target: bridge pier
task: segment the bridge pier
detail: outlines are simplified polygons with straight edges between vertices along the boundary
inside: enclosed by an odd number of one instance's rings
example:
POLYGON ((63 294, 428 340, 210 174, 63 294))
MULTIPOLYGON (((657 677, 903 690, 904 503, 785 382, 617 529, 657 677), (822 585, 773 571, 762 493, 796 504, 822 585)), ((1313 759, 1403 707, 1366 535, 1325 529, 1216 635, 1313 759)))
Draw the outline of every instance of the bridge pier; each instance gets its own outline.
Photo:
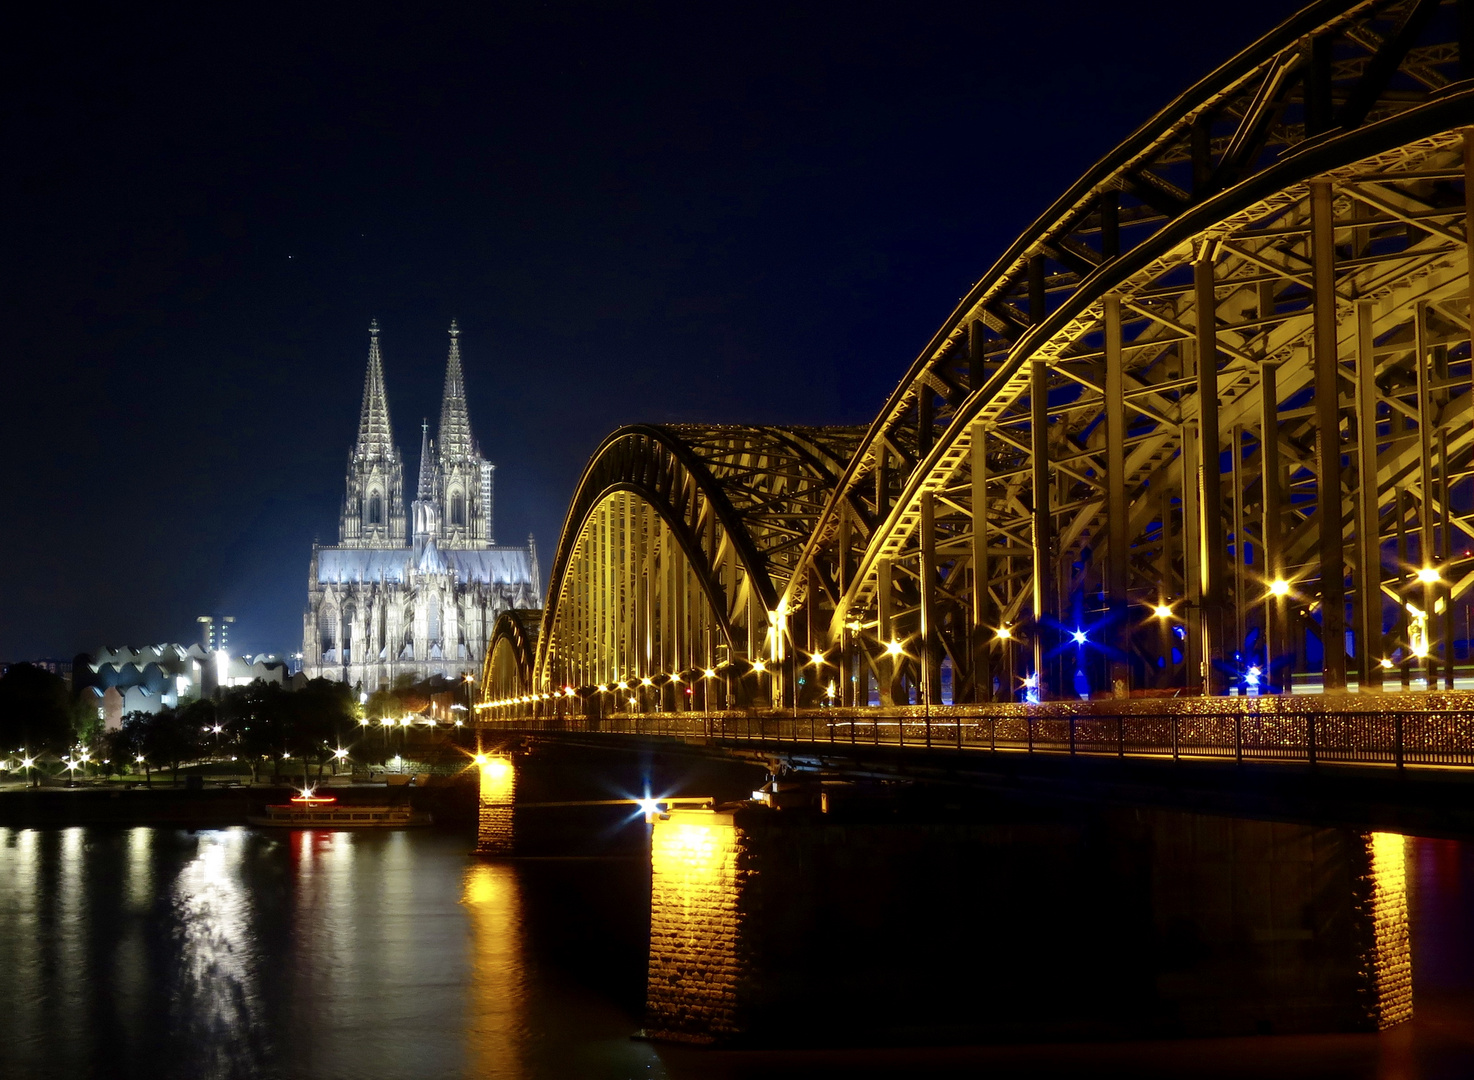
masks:
POLYGON ((517 762, 511 753, 484 753, 477 753, 476 762, 479 771, 478 822, 475 855, 505 857, 513 854, 515 837, 514 828, 514 809, 517 781, 517 762))
POLYGON ((673 811, 652 827, 651 925, 645 1027, 651 1038, 700 1043, 1046 1040, 1378 1030, 1410 1017, 1412 1003, 1401 837, 1169 812, 1072 808, 994 813, 985 821, 863 808, 854 812, 776 811, 750 804, 720 811, 673 811))

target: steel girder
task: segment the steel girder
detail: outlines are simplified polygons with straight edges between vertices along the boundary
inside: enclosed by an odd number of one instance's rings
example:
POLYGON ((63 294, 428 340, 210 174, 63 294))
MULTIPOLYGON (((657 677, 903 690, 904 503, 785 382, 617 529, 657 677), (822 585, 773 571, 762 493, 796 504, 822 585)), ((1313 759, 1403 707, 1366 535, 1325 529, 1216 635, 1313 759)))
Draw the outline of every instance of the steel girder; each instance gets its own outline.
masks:
POLYGON ((628 427, 615 432, 598 448, 575 492, 553 567, 534 680, 539 693, 578 694, 601 709, 627 703, 623 695, 600 699, 625 681, 678 707, 719 689, 722 700, 766 700, 772 687, 765 682, 742 683, 740 676, 752 659, 767 654, 780 604, 808 537, 864 429, 674 425, 628 427), (721 669, 714 686, 700 685, 703 673, 721 669), (698 682, 690 697, 683 689, 698 682))
POLYGON ((539 609, 512 609, 502 613, 495 623, 488 645, 482 672, 476 719, 489 720, 510 713, 513 701, 530 693, 543 611, 539 609), (505 703, 497 710, 492 711, 491 701, 505 703))
MULTIPOLYGON (((809 646, 837 650, 856 704, 873 676, 882 703, 942 696, 942 666, 950 667, 954 701, 1013 697, 1024 672, 1041 674, 1045 694, 1085 690, 1125 689, 1133 680, 1217 689, 1250 659, 1305 668, 1321 638, 1338 642, 1352 600, 1354 653, 1365 682, 1376 679, 1382 656, 1415 652, 1406 627, 1388 626, 1383 593, 1406 597, 1408 564, 1461 554, 1470 531, 1463 485, 1470 459, 1465 124, 1474 123, 1474 45, 1458 41, 1467 5, 1421 2, 1313 5, 1183 95, 1083 178, 1016 242, 947 319, 864 436, 787 587, 788 609, 819 608, 824 634, 809 646), (1434 542, 1403 544, 1403 563, 1388 566, 1398 532, 1434 542), (1266 605, 1266 588, 1280 575, 1293 589, 1266 605), (1149 605, 1171 606, 1170 619, 1142 619, 1149 605), (1082 629, 1095 652, 1069 639, 1082 629)), ((1462 562, 1426 598, 1449 616, 1470 582, 1462 562)), ((1326 685, 1345 682, 1343 649, 1324 648, 1326 685)))
POLYGON ((1470 226, 1466 190, 1474 159, 1462 129, 1474 123, 1474 0, 1329 1, 1307 8, 1177 99, 1084 176, 1005 253, 940 327, 868 430, 674 426, 625 428, 606 439, 584 472, 561 536, 528 697, 577 694, 586 709, 617 683, 636 695, 631 708, 817 703, 822 679, 800 679, 799 649, 838 671, 841 705, 937 700, 972 701, 1014 698, 1026 676, 1046 695, 1152 686, 1218 690, 1254 663, 1268 683, 1317 667, 1329 689, 1346 682, 1345 626, 1360 683, 1375 685, 1388 658, 1450 679, 1455 611, 1473 585, 1471 502, 1470 226), (670 690, 719 666, 718 694, 670 690), (744 680, 753 662, 772 664, 776 678, 744 680))

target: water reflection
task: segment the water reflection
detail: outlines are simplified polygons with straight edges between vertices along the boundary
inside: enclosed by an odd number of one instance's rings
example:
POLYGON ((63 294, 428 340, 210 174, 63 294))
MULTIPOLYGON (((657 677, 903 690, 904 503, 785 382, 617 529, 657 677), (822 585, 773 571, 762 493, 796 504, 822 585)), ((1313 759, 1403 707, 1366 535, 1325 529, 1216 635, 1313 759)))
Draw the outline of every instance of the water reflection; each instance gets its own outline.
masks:
POLYGON ((513 868, 505 863, 478 863, 465 870, 461 901, 468 915, 470 939, 470 981, 467 994, 466 1027, 467 1062, 473 1076, 489 1078, 520 1078, 525 1075, 524 1054, 527 1035, 527 993, 522 935, 520 886, 513 868))
MULTIPOLYGON (((1474 1008, 1474 846, 1440 841, 1409 841, 1406 868, 1417 1013, 1412 1023, 1378 1035, 1078 1047, 808 1055, 701 1054, 635 1042, 645 950, 637 931, 650 903, 644 864, 571 860, 484 864, 466 858, 472 837, 427 832, 361 833, 0 828, 0 1077, 76 1080, 87 1077, 438 1078, 742 1077, 969 1074, 1082 1076, 1293 1075, 1308 1061, 1347 1062, 1322 1074, 1413 1078, 1472 1074, 1469 1031, 1474 1008)), ((686 942, 703 933, 701 906, 678 889, 724 861, 702 835, 674 830, 666 855, 666 901, 681 911, 686 942)), ((1384 895, 1395 896, 1396 841, 1379 841, 1373 854, 1384 895)))

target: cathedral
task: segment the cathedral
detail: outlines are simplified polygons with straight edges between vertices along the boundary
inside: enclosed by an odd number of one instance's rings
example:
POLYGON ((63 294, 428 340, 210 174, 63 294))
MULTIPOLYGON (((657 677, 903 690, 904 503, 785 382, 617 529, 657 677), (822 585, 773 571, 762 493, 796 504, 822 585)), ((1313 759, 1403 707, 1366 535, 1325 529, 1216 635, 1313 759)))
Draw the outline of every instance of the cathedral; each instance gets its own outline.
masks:
POLYGON ((479 673, 488 639, 500 612, 542 606, 536 546, 497 546, 494 537, 494 465, 483 458, 471 432, 456 323, 451 322, 449 351, 437 437, 430 439, 428 424, 422 424, 419 470, 412 501, 407 506, 402 460, 390 422, 376 321, 370 325, 369 358, 356 444, 350 454, 337 545, 314 546, 309 573, 309 598, 304 620, 303 670, 310 676, 344 681, 368 694, 406 675, 415 682, 436 674, 450 678, 479 673))

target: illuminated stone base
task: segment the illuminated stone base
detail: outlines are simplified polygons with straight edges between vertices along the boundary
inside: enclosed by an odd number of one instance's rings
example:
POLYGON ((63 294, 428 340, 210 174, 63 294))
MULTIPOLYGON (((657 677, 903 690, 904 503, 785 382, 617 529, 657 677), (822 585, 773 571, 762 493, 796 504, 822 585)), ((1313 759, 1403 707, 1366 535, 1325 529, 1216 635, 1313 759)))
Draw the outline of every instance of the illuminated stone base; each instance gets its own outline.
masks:
POLYGON ((478 831, 475 853, 484 856, 511 856, 514 852, 514 812, 517 777, 515 760, 511 757, 502 755, 487 755, 479 764, 480 784, 478 811, 478 831))
POLYGON ((652 828, 651 926, 645 1025, 648 1037, 694 1043, 1075 1040, 1372 1031, 1411 1017, 1411 978, 1400 838, 1311 826, 1085 806, 1012 809, 995 821, 841 820, 825 815, 754 808, 728 813, 677 810, 652 828))

